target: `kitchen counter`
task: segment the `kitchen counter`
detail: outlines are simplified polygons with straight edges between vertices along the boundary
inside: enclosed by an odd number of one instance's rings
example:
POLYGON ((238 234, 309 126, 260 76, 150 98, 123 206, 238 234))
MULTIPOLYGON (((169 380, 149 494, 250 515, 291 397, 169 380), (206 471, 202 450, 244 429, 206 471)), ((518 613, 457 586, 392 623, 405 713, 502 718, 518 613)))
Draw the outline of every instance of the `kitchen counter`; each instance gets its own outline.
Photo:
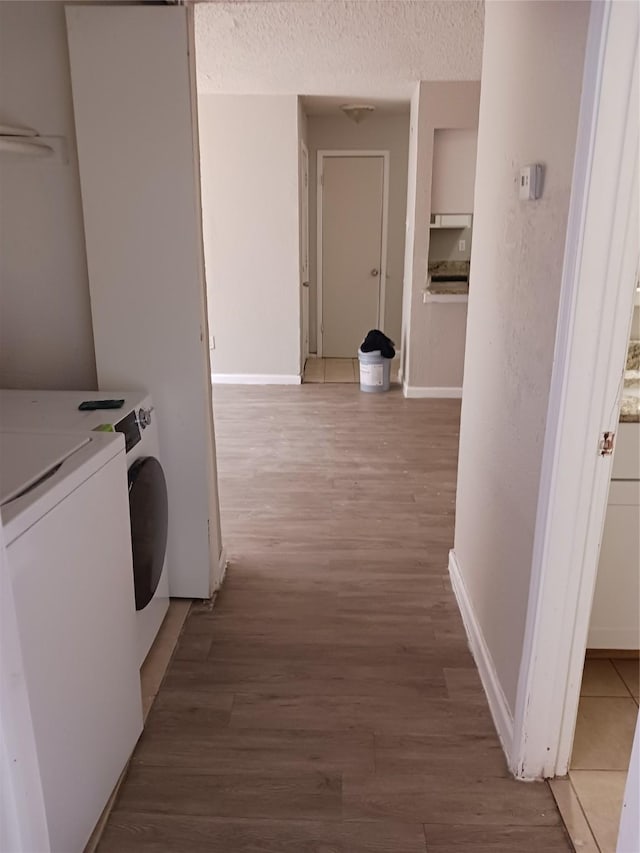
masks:
POLYGON ((640 341, 631 341, 629 345, 624 380, 624 385, 619 418, 620 422, 629 423, 640 423, 640 341))
POLYGON ((468 277, 470 268, 470 261, 429 261, 428 266, 428 271, 429 275, 455 275, 459 276, 463 275, 468 277))
POLYGON ((469 286, 468 282, 460 282, 450 281, 436 282, 430 281, 426 292, 430 294, 439 295, 463 295, 467 296, 469 292, 469 286))
POLYGON ((434 261, 428 263, 428 276, 426 292, 429 294, 440 295, 468 295, 469 289, 468 277, 470 265, 469 261, 434 261), (434 277, 447 277, 445 276, 458 277, 456 278, 465 277, 467 280, 461 281, 446 280, 444 281, 433 281, 434 277))

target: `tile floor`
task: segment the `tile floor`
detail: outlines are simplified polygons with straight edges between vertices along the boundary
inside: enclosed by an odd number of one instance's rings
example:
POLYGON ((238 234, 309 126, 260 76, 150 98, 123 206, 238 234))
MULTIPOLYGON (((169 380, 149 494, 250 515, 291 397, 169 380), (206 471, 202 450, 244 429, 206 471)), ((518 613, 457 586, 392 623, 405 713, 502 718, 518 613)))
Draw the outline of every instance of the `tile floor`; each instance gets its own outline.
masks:
POLYGON ((359 381, 358 359, 344 359, 334 358, 328 359, 311 357, 306 360, 303 378, 304 383, 355 383, 359 381))
POLYGON ((169 664, 191 605, 191 599, 171 599, 169 608, 156 638, 140 670, 143 708, 143 715, 146 720, 169 664))
POLYGON ((587 657, 584 668, 571 768, 568 779, 554 781, 551 786, 576 849, 584 853, 615 853, 620 815, 638 708, 640 660, 636 659, 600 658, 587 657))
MULTIPOLYGON (((306 362, 303 378, 303 383, 359 383, 359 364, 358 359, 334 358, 323 358, 309 357, 306 362)), ((391 366, 391 382, 398 382, 398 362, 394 361, 391 366)))

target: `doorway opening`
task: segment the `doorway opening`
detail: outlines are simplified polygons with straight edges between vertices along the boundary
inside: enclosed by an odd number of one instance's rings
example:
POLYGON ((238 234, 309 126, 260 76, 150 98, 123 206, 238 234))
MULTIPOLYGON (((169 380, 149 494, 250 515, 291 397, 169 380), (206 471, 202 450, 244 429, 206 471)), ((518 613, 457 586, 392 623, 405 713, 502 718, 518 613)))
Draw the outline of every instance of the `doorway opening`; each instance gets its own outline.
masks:
POLYGON ((358 97, 357 91, 340 96, 200 94, 199 101, 200 146, 212 372, 213 384, 297 384, 301 382, 359 382, 358 349, 369 331, 379 329, 399 346, 402 327, 410 120, 410 98, 367 99, 372 108, 358 124, 340 108, 358 97), (253 133, 246 133, 249 119, 253 133))
POLYGON ((398 382, 399 348, 402 324, 407 199, 410 105, 408 101, 370 100, 372 108, 358 124, 341 109, 348 99, 336 97, 306 96, 301 99, 306 139, 309 151, 309 259, 308 314, 309 348, 303 374, 303 382, 359 383, 358 348, 370 330, 379 329, 395 342, 397 355, 391 366, 391 382, 398 382))
POLYGON ((640 583, 638 575, 640 555, 640 291, 637 288, 623 382, 619 421, 615 441, 616 445, 590 619, 569 773, 570 785, 586 817, 599 851, 615 850, 638 712, 640 665, 640 583))

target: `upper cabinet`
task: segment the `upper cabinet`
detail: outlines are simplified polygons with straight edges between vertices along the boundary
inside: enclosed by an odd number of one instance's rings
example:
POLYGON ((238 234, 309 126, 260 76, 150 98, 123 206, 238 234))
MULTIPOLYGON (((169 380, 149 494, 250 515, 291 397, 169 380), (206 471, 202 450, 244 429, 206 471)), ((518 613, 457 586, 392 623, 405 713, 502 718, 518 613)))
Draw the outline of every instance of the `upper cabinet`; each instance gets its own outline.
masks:
POLYGON ((432 213, 430 220, 430 228, 445 228, 458 229, 471 228, 472 224, 472 215, 467 213, 459 214, 438 214, 432 213))
MULTIPOLYGON (((434 136, 431 208, 435 215, 450 214, 469 214, 473 213, 477 142, 477 129, 435 129, 434 136)), ((456 227, 467 227, 463 225, 456 227)))

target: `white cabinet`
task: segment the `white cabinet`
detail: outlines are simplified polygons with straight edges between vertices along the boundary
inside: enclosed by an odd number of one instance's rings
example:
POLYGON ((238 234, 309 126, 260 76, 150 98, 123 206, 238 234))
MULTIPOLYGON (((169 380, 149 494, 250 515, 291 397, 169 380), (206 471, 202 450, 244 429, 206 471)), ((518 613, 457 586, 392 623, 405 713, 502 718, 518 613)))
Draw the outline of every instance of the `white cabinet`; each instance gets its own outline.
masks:
POLYGON ((459 229, 470 228, 472 225, 472 214, 431 214, 430 228, 444 228, 459 229))
POLYGON ((432 295, 424 307, 426 318, 426 344, 424 352, 424 365, 425 386, 429 388, 435 396, 460 397, 462 392, 464 365, 467 312, 467 297, 439 295, 432 295))
POLYGON ((612 469, 612 480, 640 480, 640 424, 627 422, 628 423, 619 423, 615 443, 615 451, 612 469))
POLYGON ((625 649, 640 649, 640 482, 639 476, 640 438, 640 423, 624 423, 619 425, 611 485, 602 541, 598 571, 587 644, 588 648, 625 649))
POLYGON ((612 481, 602 543, 587 646, 591 648, 622 649, 638 649, 640 633, 639 611, 640 587, 640 481, 612 481))

